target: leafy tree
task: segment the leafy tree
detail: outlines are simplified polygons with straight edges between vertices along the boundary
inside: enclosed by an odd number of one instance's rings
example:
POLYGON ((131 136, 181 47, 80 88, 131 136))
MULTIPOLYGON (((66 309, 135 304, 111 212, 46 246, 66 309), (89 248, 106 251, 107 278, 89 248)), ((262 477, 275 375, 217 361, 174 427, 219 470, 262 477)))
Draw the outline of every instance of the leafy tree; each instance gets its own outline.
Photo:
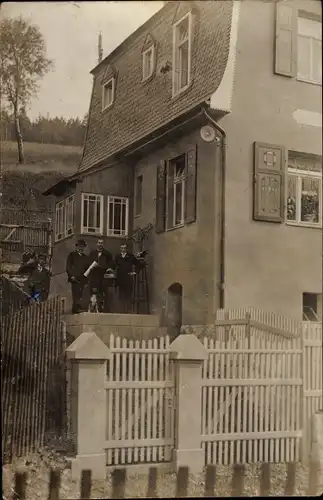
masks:
POLYGON ((23 163, 24 159, 23 140, 20 125, 20 112, 21 108, 25 108, 28 103, 37 93, 39 80, 51 69, 53 62, 46 57, 46 48, 44 39, 38 27, 30 24, 21 17, 17 18, 7 18, 2 20, 0 24, 0 82, 3 94, 13 111, 16 137, 18 148, 18 153, 19 163, 23 163))

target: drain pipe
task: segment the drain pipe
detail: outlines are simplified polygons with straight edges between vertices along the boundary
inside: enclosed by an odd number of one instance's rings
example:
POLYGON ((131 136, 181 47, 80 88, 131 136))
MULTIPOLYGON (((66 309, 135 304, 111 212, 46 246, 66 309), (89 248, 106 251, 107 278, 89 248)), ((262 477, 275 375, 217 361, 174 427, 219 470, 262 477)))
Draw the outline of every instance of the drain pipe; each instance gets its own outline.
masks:
POLYGON ((226 163, 226 149, 227 145, 226 140, 226 134, 223 128, 209 115, 207 111, 203 107, 203 112, 205 116, 214 126, 220 133, 222 137, 221 144, 221 193, 220 208, 221 212, 220 219, 220 270, 219 297, 219 306, 222 310, 225 306, 225 238, 225 185, 226 163))

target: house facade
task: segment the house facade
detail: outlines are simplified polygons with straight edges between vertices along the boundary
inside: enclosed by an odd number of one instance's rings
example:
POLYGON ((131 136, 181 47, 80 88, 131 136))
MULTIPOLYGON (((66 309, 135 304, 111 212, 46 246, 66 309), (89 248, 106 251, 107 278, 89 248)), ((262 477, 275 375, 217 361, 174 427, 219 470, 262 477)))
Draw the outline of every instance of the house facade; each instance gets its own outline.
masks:
POLYGON ((322 255, 321 72, 321 2, 306 0, 258 2, 248 1, 165 2, 165 6, 93 69, 93 84, 87 134, 81 163, 76 174, 52 187, 47 193, 55 196, 56 210, 55 242, 52 265, 53 274, 52 291, 70 296, 65 273, 65 258, 80 235, 93 247, 97 236, 103 236, 107 248, 115 254, 123 240, 130 238, 134 229, 152 223, 154 227, 145 243, 148 254, 148 269, 152 311, 166 321, 170 311, 170 296, 174 290, 182 295, 182 322, 188 324, 211 323, 218 308, 257 307, 302 319, 306 311, 312 319, 320 314, 322 255))

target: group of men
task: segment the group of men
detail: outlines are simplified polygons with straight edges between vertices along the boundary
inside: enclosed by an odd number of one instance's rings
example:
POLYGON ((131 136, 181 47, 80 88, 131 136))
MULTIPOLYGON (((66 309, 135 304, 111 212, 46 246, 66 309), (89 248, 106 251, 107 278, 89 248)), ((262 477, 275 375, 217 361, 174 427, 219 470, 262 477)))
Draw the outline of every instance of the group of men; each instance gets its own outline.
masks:
POLYGON ((96 245, 96 249, 91 251, 88 255, 85 253, 86 243, 83 239, 76 241, 75 250, 68 255, 66 265, 66 271, 71 288, 73 305, 72 306, 72 313, 75 314, 82 311, 82 301, 85 285, 88 284, 90 296, 95 294, 100 305, 99 310, 109 310, 108 288, 105 275, 115 276, 115 285, 118 292, 120 304, 123 312, 128 313, 130 308, 133 288, 133 277, 136 273, 138 267, 139 261, 132 253, 128 252, 126 243, 120 246, 120 252, 114 259, 110 252, 104 248, 104 240, 99 238, 96 245))

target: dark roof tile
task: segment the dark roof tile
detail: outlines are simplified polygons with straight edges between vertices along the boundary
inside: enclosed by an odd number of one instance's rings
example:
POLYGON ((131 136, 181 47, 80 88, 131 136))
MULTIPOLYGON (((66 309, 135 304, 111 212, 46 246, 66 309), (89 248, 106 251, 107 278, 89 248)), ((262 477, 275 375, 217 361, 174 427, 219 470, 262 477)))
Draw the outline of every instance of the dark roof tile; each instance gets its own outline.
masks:
POLYGON ((127 39, 122 45, 122 50, 116 50, 97 67, 93 70, 94 80, 89 116, 88 131, 82 160, 78 171, 87 170, 178 117, 211 96, 217 89, 222 79, 228 58, 232 9, 232 1, 205 1, 203 2, 167 2, 163 8, 138 30, 138 36, 130 36, 131 45, 127 45, 127 39), (189 89, 172 99, 172 70, 162 75, 160 69, 162 62, 172 61, 172 26, 175 18, 180 19, 192 6, 195 16, 192 47, 192 83, 189 89), (155 76, 150 80, 142 84, 142 48, 146 38, 149 34, 157 41, 157 60, 155 76), (102 78, 109 66, 117 71, 115 103, 105 111, 101 112, 102 78))

